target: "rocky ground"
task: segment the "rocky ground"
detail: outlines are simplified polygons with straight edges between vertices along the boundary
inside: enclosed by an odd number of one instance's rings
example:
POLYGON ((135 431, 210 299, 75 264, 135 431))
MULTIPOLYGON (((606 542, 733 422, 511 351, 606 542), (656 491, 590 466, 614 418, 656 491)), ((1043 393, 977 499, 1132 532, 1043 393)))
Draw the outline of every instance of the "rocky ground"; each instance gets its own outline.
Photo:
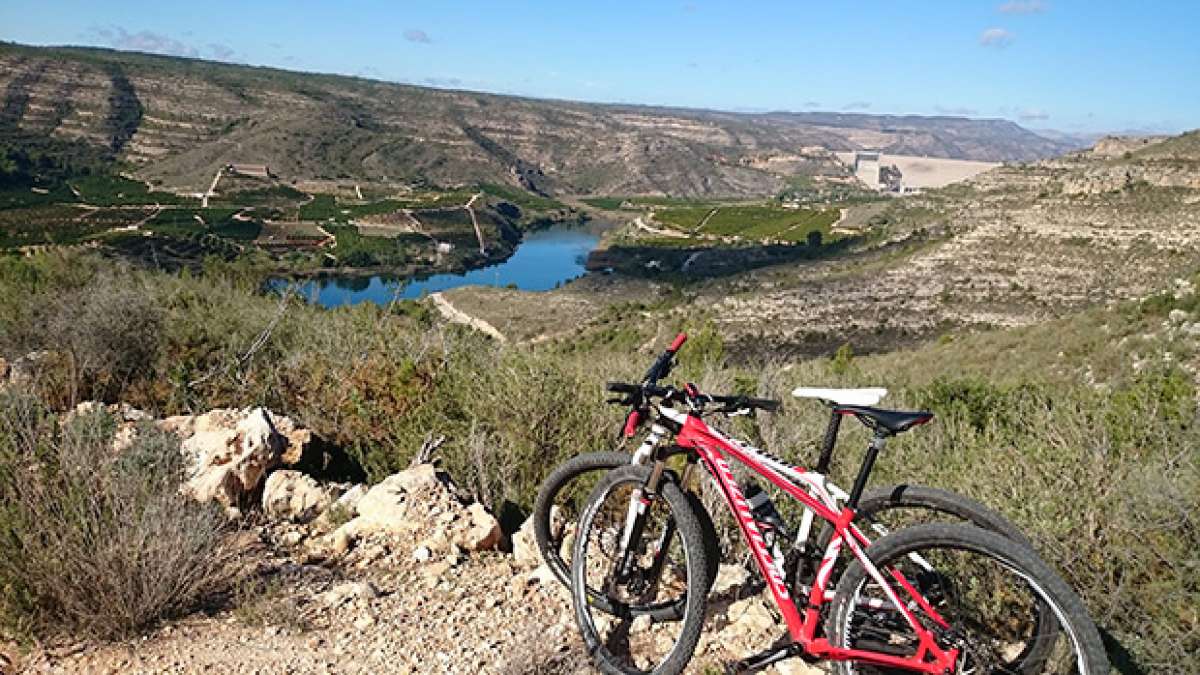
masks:
MULTIPOLYGON (((164 624, 145 636, 115 644, 80 642, 41 646, 25 653, 12 648, 9 667, 23 673, 567 673, 591 671, 576 632, 568 594, 541 563, 529 522, 515 533, 504 533, 496 519, 432 464, 418 464, 371 487, 320 480, 302 467, 320 441, 288 419, 261 409, 245 409, 152 421, 179 434, 191 469, 184 489, 196 498, 221 503, 237 524, 244 568, 234 589, 215 598, 206 610, 164 624)), ((733 565, 724 566, 713 593, 708 628, 690 670, 702 673, 765 648, 786 632, 764 596, 737 599, 750 573, 733 565)), ((119 452, 149 419, 138 410, 114 405, 106 408, 120 422, 114 445, 119 452)), ((787 661, 771 673, 805 673, 809 666, 787 661)), ((76 413, 94 410, 100 404, 82 404, 76 413)))

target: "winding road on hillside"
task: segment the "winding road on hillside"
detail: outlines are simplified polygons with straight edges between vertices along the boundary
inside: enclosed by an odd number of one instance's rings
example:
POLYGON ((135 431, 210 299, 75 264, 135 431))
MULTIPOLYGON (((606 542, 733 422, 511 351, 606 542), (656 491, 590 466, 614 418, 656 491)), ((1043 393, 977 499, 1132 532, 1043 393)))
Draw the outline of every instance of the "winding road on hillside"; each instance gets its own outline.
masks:
POLYGON ((507 337, 488 322, 469 315, 455 308, 442 293, 436 292, 429 296, 441 314, 450 322, 466 325, 486 334, 500 342, 507 342, 507 337))

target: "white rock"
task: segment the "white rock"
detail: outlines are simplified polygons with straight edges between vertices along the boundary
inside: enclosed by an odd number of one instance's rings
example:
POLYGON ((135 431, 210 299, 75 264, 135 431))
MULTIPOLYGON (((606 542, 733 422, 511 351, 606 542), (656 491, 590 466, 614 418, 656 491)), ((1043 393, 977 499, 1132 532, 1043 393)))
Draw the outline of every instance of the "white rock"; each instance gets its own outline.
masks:
POLYGON ((720 564, 717 576, 713 584, 711 592, 717 595, 724 594, 731 591, 735 591, 747 583, 750 578, 750 573, 745 567, 738 565, 720 564))
POLYGON ((414 550, 413 555, 414 560, 421 563, 429 561, 432 556, 431 550, 425 546, 419 546, 414 550))
POLYGON ((197 417, 194 421, 194 433, 181 444, 181 449, 190 464, 190 475, 184 490, 200 501, 216 501, 228 507, 234 507, 258 486, 266 472, 280 465, 282 452, 286 446, 286 439, 275 430, 268 412, 260 407, 243 412, 219 410, 197 417))
MULTIPOLYGON (((512 544, 514 563, 521 569, 533 569, 543 562, 536 538, 534 517, 530 515, 512 537, 512 544)), ((559 518, 558 507, 552 507, 551 514, 551 521, 552 525, 559 518)))
POLYGON ((333 499, 330 491, 322 487, 312 478, 298 471, 290 470, 278 470, 271 473, 266 480, 263 493, 263 509, 266 514, 275 518, 288 520, 299 523, 309 522, 327 508, 333 499))
POLYGON ((392 475, 373 487, 357 502, 356 509, 359 516, 337 529, 352 539, 375 533, 397 535, 402 538, 423 536, 429 539, 443 538, 467 551, 491 550, 497 547, 503 537, 498 521, 481 504, 475 503, 464 506, 455 495, 451 483, 437 472, 432 465, 421 465, 392 475))
POLYGON ((367 486, 362 484, 356 484, 345 492, 334 502, 334 506, 342 510, 352 517, 358 514, 357 507, 359 501, 367 494, 368 490, 367 486))
POLYGON ((378 597, 379 593, 374 585, 366 581, 343 583, 317 595, 315 599, 323 606, 329 608, 334 608, 350 602, 361 601, 368 601, 378 597))

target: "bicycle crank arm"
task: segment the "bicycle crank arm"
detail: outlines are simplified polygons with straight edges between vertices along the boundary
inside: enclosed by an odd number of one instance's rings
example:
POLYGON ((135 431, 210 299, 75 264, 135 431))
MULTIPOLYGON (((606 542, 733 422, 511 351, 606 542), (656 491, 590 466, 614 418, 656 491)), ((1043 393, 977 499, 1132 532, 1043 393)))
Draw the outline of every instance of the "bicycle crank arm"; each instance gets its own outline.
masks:
MULTIPOLYGON (((745 658, 726 666, 725 671, 728 675, 740 675, 746 673, 751 673, 762 670, 777 662, 794 657, 805 657, 802 647, 794 642, 780 647, 773 648, 745 658)), ((805 660, 811 662, 816 661, 805 658, 805 660)))

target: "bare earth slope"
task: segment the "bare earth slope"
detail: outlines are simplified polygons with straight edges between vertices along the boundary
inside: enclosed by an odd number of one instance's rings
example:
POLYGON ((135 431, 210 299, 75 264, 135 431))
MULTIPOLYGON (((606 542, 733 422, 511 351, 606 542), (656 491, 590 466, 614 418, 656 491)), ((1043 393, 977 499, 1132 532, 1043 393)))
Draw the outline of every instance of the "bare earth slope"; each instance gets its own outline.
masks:
MULTIPOLYGON (((107 146, 140 167, 140 175, 181 190, 201 191, 216 169, 229 162, 264 163, 288 179, 424 180, 445 185, 485 181, 519 184, 543 192, 611 194, 652 193, 725 195, 764 194, 778 190, 788 176, 760 168, 763 158, 799 156, 802 149, 817 146, 836 151, 875 146, 889 152, 986 161, 1029 160, 1058 154, 1069 148, 1004 121, 959 118, 830 114, 752 114, 540 100, 400 85, 356 78, 301 73, 97 49, 26 47, 0 43, 0 125, 107 146)), ((840 170, 829 157, 809 154, 790 170, 824 172, 840 170)))

